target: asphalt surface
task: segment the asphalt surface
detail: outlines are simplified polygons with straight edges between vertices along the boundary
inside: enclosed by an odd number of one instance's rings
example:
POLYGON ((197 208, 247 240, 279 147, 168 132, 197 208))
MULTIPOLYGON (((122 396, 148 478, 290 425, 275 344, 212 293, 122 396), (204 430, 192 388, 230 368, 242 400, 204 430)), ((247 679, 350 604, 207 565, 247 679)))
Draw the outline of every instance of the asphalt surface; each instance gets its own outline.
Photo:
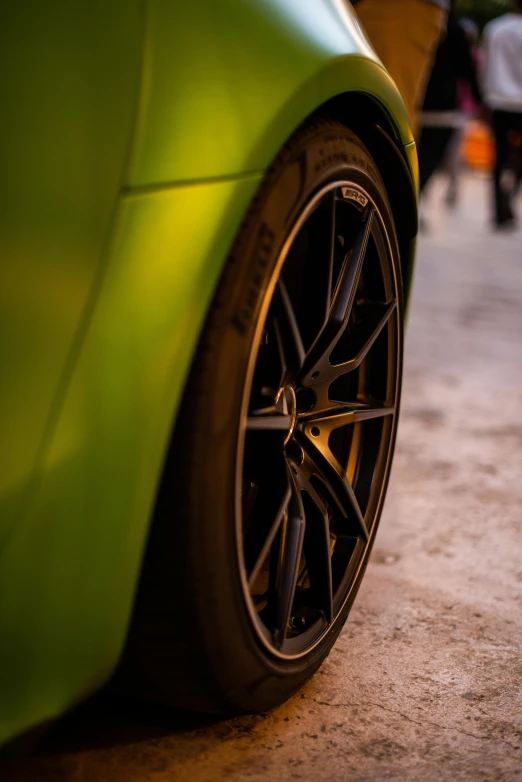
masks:
POLYGON ((10 770, 4 770, 3 782, 189 782, 311 780, 346 782, 365 780, 522 780, 522 232, 498 235, 488 228, 488 184, 477 175, 465 177, 461 203, 449 212, 441 202, 440 185, 433 188, 429 210, 430 232, 421 237, 408 331, 402 415, 395 463, 386 507, 367 575, 340 640, 316 677, 298 696, 272 713, 215 723, 161 710, 129 706, 102 697, 69 716, 28 756, 14 761, 10 770))

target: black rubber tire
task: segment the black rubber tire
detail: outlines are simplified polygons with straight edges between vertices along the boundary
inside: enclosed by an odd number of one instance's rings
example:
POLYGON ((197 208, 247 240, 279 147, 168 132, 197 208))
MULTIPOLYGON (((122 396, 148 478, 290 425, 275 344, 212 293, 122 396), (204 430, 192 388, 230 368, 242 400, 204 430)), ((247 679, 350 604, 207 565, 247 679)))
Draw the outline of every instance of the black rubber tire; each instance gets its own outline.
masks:
MULTIPOLYGON (((142 573, 127 646, 115 681, 118 689, 178 707, 224 714, 267 710, 288 698, 316 671, 338 637, 359 584, 323 641, 306 656, 292 660, 279 660, 261 647, 252 628, 240 582, 234 523, 235 468, 238 426, 248 360, 260 303, 283 243, 296 218, 315 191, 329 181, 345 179, 361 184, 379 206, 392 244, 393 262, 400 281, 400 261, 393 220, 383 182, 371 157, 361 141, 343 125, 322 117, 303 127, 287 144, 272 165, 245 219, 224 270, 204 328, 168 454, 142 573)), ((359 583, 366 563, 359 571, 359 583)))

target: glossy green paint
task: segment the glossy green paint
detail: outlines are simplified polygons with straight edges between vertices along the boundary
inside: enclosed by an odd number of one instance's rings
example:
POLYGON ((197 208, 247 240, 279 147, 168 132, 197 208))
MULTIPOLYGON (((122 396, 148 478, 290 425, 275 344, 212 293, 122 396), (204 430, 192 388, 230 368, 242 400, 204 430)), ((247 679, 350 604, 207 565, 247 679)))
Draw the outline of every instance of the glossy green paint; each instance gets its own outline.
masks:
POLYGON ((184 179, 216 177, 266 168, 298 124, 331 97, 353 89, 374 97, 393 121, 398 139, 403 145, 412 141, 411 129, 403 103, 390 77, 380 64, 345 0, 232 0, 178 3, 167 0, 151 0, 148 13, 145 73, 142 89, 139 130, 128 174, 128 185, 132 187, 154 182, 177 182, 184 179))
POLYGON ((0 241, 2 271, 0 333, 2 380, 0 392, 1 461, 0 480, 0 742, 62 711, 108 678, 122 647, 166 445, 208 305, 241 220, 267 166, 296 127, 329 97, 359 89, 376 98, 400 144, 412 142, 404 107, 390 79, 376 59, 343 0, 201 0, 197 3, 80 0, 76 2, 23 0, 2 9, 0 19, 5 40, 0 71, 1 104, 10 106, 0 129, 1 188, 0 241))
POLYGON ((68 390, 39 468, 39 479, 24 515, 2 552, 0 594, 8 597, 0 611, 2 638, 8 641, 0 645, 0 735, 4 738, 26 727, 28 722, 53 717, 109 676, 123 642, 152 506, 172 421, 201 324, 230 243, 242 216, 236 205, 249 203, 260 177, 247 177, 235 181, 197 185, 123 197, 118 207, 114 233, 97 304, 71 378, 68 390))
POLYGON ((23 1, 1 5, 0 18, 2 41, 0 48, 0 104, 3 108, 0 126, 0 252, 2 275, 0 290, 0 441, 3 447, 0 473, 0 547, 26 501, 48 427, 51 411, 61 387, 65 365, 73 349, 111 230, 116 198, 124 178, 135 120, 142 53, 142 16, 137 0, 62 2, 23 1))

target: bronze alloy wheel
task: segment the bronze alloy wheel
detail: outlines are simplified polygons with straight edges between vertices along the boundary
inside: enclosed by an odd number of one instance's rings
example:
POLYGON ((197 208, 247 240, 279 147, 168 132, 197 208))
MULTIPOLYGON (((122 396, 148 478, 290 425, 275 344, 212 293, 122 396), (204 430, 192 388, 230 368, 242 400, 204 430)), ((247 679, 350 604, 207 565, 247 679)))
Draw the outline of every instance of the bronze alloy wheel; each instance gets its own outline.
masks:
POLYGON ((238 463, 237 494, 238 547, 243 574, 243 588, 253 625, 261 642, 276 656, 299 657, 316 645, 338 617, 354 583, 380 509, 389 468, 397 412, 401 338, 397 305, 398 285, 391 259, 391 249, 380 210, 369 194, 352 181, 331 182, 314 195, 297 220, 281 252, 263 304, 259 326, 250 359, 244 399, 238 463))

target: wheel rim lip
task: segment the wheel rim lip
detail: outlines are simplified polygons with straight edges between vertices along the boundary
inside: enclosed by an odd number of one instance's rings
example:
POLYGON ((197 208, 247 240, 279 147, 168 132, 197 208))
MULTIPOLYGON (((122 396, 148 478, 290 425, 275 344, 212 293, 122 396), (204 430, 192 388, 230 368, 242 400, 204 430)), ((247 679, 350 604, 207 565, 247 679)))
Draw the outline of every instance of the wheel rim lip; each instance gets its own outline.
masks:
MULTIPOLYGON (((237 556, 242 589, 248 613, 257 637, 272 656, 280 660, 295 660, 305 657, 318 646, 327 634, 333 631, 351 595, 365 561, 365 555, 372 544, 383 502, 389 476, 399 412, 400 368, 402 364, 401 313, 397 310, 395 321, 396 325, 397 369, 395 375, 395 410, 392 417, 391 428, 379 495, 375 503, 369 535, 356 563, 350 584, 345 587, 346 593, 337 608, 331 623, 321 618, 293 640, 309 635, 321 624, 325 625, 311 644, 295 653, 286 653, 281 649, 277 649, 267 637, 268 629, 260 619, 250 594, 242 541, 241 481, 243 469, 248 410, 261 337, 279 278, 295 238, 322 198, 329 192, 338 188, 353 188, 363 194, 374 209, 389 257, 393 258, 391 242, 379 208, 371 194, 358 183, 345 179, 331 181, 317 190, 297 217, 281 248, 265 292, 251 343, 241 406, 236 455, 235 488, 235 527, 237 556)), ((399 282, 394 264, 390 263, 395 291, 399 291, 399 282)), ((343 582, 350 570, 349 563, 337 592, 341 590, 343 582)))

